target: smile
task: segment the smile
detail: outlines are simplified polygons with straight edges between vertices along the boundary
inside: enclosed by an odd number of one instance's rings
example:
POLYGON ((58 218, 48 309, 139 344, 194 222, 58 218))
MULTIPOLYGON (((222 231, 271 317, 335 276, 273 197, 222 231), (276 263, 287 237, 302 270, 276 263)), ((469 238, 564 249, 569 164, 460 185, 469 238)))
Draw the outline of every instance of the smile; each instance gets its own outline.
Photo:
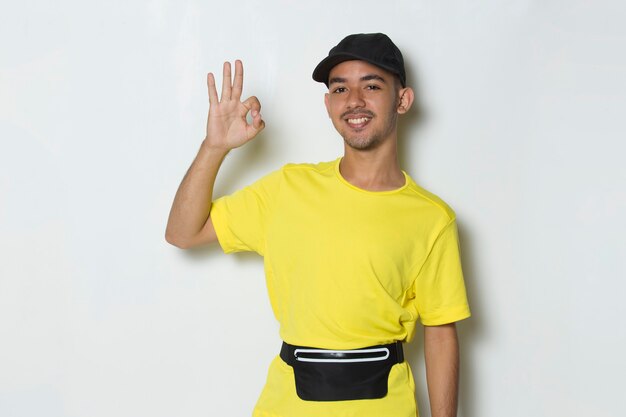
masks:
POLYGON ((350 118, 346 119, 347 123, 352 127, 356 128, 360 128, 366 125, 371 119, 371 117, 361 117, 357 118, 350 118))

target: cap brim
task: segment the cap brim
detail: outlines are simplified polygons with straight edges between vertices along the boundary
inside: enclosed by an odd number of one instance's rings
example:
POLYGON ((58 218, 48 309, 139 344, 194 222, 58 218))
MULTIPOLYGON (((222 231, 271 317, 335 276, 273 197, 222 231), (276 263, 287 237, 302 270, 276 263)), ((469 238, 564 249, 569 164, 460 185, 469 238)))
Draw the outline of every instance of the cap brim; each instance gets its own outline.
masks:
POLYGON ((351 60, 362 60, 385 70, 395 75, 399 76, 395 69, 380 65, 379 63, 373 62, 369 59, 355 54, 342 53, 333 55, 327 57, 318 64, 314 70, 312 76, 313 80, 323 83, 328 87, 329 85, 329 74, 333 67, 343 62, 351 60))

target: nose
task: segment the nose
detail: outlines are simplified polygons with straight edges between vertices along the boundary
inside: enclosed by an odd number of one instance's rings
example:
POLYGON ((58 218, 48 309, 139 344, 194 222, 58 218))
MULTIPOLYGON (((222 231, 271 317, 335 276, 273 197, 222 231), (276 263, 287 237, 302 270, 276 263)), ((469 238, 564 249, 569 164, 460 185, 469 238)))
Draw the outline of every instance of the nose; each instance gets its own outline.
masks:
POLYGON ((361 89, 357 88, 355 89, 350 89, 348 93, 348 98, 347 102, 348 108, 355 108, 364 107, 365 105, 363 98, 361 89))

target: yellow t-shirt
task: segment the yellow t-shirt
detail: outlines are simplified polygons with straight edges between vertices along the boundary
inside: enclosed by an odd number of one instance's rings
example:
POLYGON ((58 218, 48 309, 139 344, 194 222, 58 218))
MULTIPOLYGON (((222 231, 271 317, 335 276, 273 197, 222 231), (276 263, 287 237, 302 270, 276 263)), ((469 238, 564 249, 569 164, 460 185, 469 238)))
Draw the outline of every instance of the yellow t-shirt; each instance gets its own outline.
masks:
MULTIPOLYGON (((288 164, 251 185, 213 202, 211 217, 223 252, 254 251, 263 256, 268 291, 273 312, 280 325, 280 337, 289 344, 331 349, 351 349, 413 339, 417 318, 425 325, 440 325, 470 317, 461 268, 455 214, 441 199, 418 186, 405 172, 405 186, 391 191, 372 192, 355 187, 341 176, 338 160, 314 164, 288 164)), ((384 399, 325 402, 302 401, 296 396, 292 369, 277 356, 271 365, 266 386, 255 408, 254 417, 313 417, 328 416, 393 417, 416 416, 413 378, 406 362, 394 366, 390 375, 388 395, 384 399)))

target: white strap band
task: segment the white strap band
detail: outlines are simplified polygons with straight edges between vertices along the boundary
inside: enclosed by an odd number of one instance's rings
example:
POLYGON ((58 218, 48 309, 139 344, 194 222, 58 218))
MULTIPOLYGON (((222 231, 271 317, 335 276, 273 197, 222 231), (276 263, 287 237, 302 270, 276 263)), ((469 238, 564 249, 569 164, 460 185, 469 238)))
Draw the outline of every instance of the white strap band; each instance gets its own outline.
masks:
POLYGON ((332 363, 359 362, 370 362, 386 360, 390 355, 389 348, 374 348, 372 349, 348 350, 336 350, 314 349, 297 349, 294 351, 294 355, 297 361, 304 362, 332 363), (314 358, 298 357, 298 353, 341 353, 339 354, 352 353, 360 354, 367 353, 378 353, 380 352, 385 352, 385 356, 381 356, 362 358, 343 359, 339 358, 334 359, 326 358, 314 358))

